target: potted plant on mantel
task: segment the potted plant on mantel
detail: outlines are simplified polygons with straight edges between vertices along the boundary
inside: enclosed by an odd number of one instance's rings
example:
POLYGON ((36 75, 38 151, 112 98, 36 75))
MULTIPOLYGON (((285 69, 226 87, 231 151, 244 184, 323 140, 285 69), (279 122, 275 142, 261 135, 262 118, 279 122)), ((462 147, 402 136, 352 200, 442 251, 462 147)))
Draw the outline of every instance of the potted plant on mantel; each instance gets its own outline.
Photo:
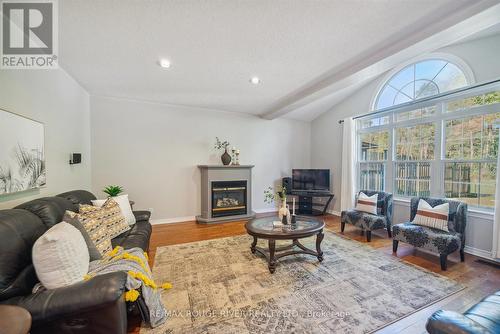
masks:
POLYGON ((231 157, 227 151, 227 147, 231 144, 227 141, 221 141, 217 136, 216 138, 216 142, 214 146, 215 149, 219 150, 224 149, 224 153, 221 156, 221 158, 223 165, 229 165, 231 162, 231 157))
POLYGON ((286 223, 290 222, 290 212, 287 206, 286 201, 286 187, 281 187, 281 189, 275 192, 272 187, 269 187, 268 189, 264 191, 264 202, 270 204, 271 204, 277 200, 281 200, 281 206, 278 212, 279 220, 283 222, 283 217, 286 217, 286 223))

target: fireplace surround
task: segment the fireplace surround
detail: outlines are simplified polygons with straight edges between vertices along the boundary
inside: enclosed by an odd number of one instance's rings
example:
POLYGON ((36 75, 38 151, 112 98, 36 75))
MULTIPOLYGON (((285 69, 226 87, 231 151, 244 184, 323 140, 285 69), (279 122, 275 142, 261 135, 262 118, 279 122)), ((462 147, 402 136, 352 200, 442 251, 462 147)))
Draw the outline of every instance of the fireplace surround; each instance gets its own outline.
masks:
POLYGON ((254 217, 251 204, 252 172, 253 165, 232 165, 226 166, 198 165, 201 173, 201 214, 195 218, 200 223, 211 223, 242 219, 249 219, 254 217))

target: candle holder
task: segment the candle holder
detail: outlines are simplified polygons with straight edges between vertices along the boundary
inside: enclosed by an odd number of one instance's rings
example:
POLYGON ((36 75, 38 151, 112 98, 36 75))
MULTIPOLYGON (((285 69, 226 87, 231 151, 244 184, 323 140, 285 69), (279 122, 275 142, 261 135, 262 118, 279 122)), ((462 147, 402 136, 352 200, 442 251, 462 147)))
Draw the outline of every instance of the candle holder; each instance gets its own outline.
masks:
POLYGON ((237 165, 236 158, 236 153, 235 155, 236 149, 234 146, 231 151, 233 153, 231 154, 232 160, 232 165, 237 165))
POLYGON ((288 225, 288 222, 287 215, 283 215, 282 220, 282 224, 284 225, 288 225))
POLYGON ((236 150, 235 155, 235 162, 234 164, 239 166, 240 165, 239 160, 239 154, 240 154, 239 150, 236 150))

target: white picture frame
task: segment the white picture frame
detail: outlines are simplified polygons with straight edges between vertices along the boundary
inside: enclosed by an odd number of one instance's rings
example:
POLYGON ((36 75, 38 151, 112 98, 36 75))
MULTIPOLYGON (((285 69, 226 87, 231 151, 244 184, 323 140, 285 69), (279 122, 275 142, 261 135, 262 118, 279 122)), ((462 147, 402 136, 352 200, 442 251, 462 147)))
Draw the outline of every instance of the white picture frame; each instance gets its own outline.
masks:
POLYGON ((0 110, 0 196, 43 187, 46 185, 46 171, 44 143, 44 124, 29 118, 1 109, 0 110))

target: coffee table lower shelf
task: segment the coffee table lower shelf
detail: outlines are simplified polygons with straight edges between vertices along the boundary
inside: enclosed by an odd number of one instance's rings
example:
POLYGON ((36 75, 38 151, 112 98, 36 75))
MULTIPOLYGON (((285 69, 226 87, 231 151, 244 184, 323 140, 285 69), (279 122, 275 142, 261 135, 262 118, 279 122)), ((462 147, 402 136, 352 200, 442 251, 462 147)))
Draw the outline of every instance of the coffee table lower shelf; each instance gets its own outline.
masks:
POLYGON ((312 250, 301 244, 298 239, 293 239, 291 244, 289 245, 276 248, 276 239, 268 239, 268 249, 261 247, 256 247, 258 239, 256 236, 253 236, 253 241, 250 248, 253 254, 258 253, 264 256, 267 260, 270 273, 274 273, 276 269, 277 264, 277 260, 283 257, 299 254, 304 254, 311 255, 317 257, 318 261, 323 262, 323 253, 321 250, 321 243, 324 237, 323 231, 316 234, 316 251, 312 250))

